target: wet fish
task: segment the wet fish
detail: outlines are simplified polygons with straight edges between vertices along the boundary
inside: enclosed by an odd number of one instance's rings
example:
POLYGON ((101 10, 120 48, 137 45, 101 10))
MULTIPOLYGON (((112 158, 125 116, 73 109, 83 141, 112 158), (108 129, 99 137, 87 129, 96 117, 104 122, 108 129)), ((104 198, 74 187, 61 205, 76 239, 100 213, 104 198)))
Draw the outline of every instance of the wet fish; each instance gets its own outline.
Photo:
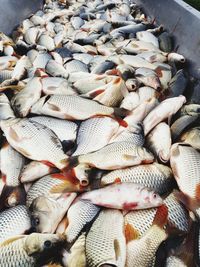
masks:
POLYGON ((179 188, 182 192, 177 192, 177 196, 185 206, 189 209, 193 211, 199 216, 199 173, 200 169, 199 165, 200 159, 200 154, 193 148, 187 145, 175 143, 171 149, 171 153, 170 162, 173 173, 176 180, 179 188))
POLYGON ((162 122, 161 122, 149 133, 146 140, 147 144, 147 146, 154 154, 159 160, 165 163, 165 162, 169 161, 170 157, 170 150, 172 141, 171 139, 171 135, 170 128, 166 123, 162 122))
POLYGON ((92 167, 95 167, 100 169, 109 170, 124 168, 129 166, 138 165, 142 163, 149 163, 153 162, 154 158, 152 154, 145 149, 144 147, 138 146, 131 142, 127 142, 125 141, 123 142, 116 142, 109 144, 98 151, 83 155, 77 156, 73 158, 70 159, 70 163, 68 164, 74 164, 75 162, 80 163, 85 163, 92 167))
POLYGON ((131 183, 121 183, 109 185, 104 188, 99 189, 84 193, 81 195, 81 199, 90 200, 93 204, 109 208, 122 209, 126 210, 143 209, 147 208, 160 206, 162 204, 162 200, 160 196, 155 192, 148 189, 142 185, 131 183))
POLYGON ((168 118, 169 121, 170 119, 174 113, 176 113, 186 101, 186 99, 185 97, 181 95, 182 96, 167 99, 163 101, 154 109, 147 115, 143 122, 144 126, 144 132, 146 136, 150 131, 152 129, 160 122, 168 118))
POLYGON ((93 117, 97 115, 106 115, 111 116, 118 112, 123 112, 123 111, 109 107, 104 106, 92 100, 86 99, 79 96, 54 95, 52 96, 46 96, 41 98, 36 104, 32 106, 31 111, 32 113, 52 116, 58 118, 72 120, 84 120, 93 117), (87 106, 87 109, 85 109, 85 106, 87 106))
POLYGON ((172 190, 174 184, 172 172, 170 168, 164 165, 156 163, 152 163, 154 164, 148 164, 131 167, 120 170, 114 170, 109 173, 102 176, 100 184, 103 186, 114 183, 118 181, 119 182, 126 183, 126 182, 130 183, 140 184, 146 187, 148 187, 154 190, 159 194, 164 194, 172 190))
POLYGON ((57 136, 48 128, 43 125, 36 122, 33 122, 25 118, 23 119, 10 119, 6 121, 1 121, 1 127, 9 143, 19 152, 26 157, 33 160, 42 161, 52 166, 56 166, 56 167, 61 169, 66 167, 66 161, 69 156, 65 155, 62 149, 62 146, 57 136))

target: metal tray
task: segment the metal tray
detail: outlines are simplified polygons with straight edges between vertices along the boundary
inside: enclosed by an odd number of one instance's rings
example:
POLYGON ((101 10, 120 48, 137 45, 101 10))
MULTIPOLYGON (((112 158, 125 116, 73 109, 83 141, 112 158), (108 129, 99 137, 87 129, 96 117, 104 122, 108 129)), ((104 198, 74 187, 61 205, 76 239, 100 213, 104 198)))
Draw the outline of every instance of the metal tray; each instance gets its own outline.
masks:
POLYGON ((184 55, 186 57, 188 66, 188 70, 191 75, 196 78, 200 78, 200 22, 200 13, 195 9, 181 0, 134 0, 135 3, 141 6, 144 10, 151 18, 156 20, 159 24, 163 24, 166 29, 174 36, 174 47, 177 48, 177 52, 184 55))
POLYGON ((1 31, 7 34, 11 34, 14 28, 19 25, 19 23, 33 13, 40 9, 43 5, 43 0, 0 0, 0 31, 1 31))

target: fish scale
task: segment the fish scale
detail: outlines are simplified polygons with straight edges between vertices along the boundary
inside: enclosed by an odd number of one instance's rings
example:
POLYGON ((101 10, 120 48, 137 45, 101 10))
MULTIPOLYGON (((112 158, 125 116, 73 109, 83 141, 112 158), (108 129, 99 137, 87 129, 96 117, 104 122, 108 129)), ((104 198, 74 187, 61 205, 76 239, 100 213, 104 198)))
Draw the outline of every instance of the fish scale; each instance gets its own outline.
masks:
POLYGON ((104 264, 109 264, 120 267, 124 267, 125 263, 126 251, 125 246, 125 239, 123 231, 123 217, 120 211, 107 209, 100 212, 99 216, 97 218, 93 224, 86 238, 86 258, 88 267, 98 267, 104 264), (115 225, 115 227, 112 226, 115 225))
MULTIPOLYGON (((63 183, 62 180, 54 178, 53 178, 49 175, 43 177, 34 183, 29 190, 27 194, 26 204, 29 208, 34 199, 40 196, 46 195, 45 196, 51 195, 50 190, 55 186, 57 186, 63 183)), ((55 194, 52 194, 52 196, 56 197, 59 195, 55 194)))
POLYGON ((98 213, 100 211, 100 207, 97 206, 93 204, 88 201, 81 200, 77 200, 76 202, 72 204, 67 213, 67 219, 69 224, 68 225, 65 231, 65 234, 69 243, 74 242, 84 227, 90 222, 91 222, 98 213))
POLYGON ((35 262, 34 258, 28 256, 26 252, 23 248, 24 239, 20 239, 19 240, 12 242, 12 244, 7 246, 1 247, 0 252, 0 266, 9 267, 18 267, 20 266, 33 267, 35 266, 35 262))
POLYGON ((106 170, 110 170, 122 168, 135 165, 138 165, 142 163, 148 163, 152 162, 154 158, 152 154, 145 149, 144 147, 135 145, 134 143, 125 141, 123 142, 117 142, 109 144, 101 149, 95 152, 84 155, 82 155, 78 156, 78 159, 79 163, 85 163, 97 168, 106 170))
POLYGON ((61 142, 62 141, 66 140, 70 140, 74 141, 76 139, 77 125, 76 123, 70 121, 57 119, 49 117, 43 116, 36 116, 38 117, 33 117, 28 120, 33 121, 34 121, 44 125, 52 130, 57 135, 61 142))
POLYGON ((109 141, 119 127, 119 123, 115 120, 111 118, 107 117, 99 117, 95 118, 92 118, 82 122, 79 128, 77 138, 77 148, 73 154, 73 156, 81 155, 82 154, 86 154, 97 150, 103 147, 109 143, 109 141))
POLYGON ((174 182, 171 169, 168 167, 164 165, 156 163, 152 163, 154 164, 141 165, 128 168, 121 170, 115 170, 103 176, 101 180, 101 185, 105 185, 110 184, 116 181, 117 180, 123 182, 130 182, 138 184, 141 184, 152 189, 156 191, 157 193, 162 194, 169 192, 173 187, 174 182))
POLYGON ((30 219, 29 214, 27 207, 23 205, 19 205, 8 210, 6 210, 1 213, 0 214, 0 242, 4 241, 4 240, 16 235, 23 234, 24 234, 25 231, 30 229, 31 227, 30 219))

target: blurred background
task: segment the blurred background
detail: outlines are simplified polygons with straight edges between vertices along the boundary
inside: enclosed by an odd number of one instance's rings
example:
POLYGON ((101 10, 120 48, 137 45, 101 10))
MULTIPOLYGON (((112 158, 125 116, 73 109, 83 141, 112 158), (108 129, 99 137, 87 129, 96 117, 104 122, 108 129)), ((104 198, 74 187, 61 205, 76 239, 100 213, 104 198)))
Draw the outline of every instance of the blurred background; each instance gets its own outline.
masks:
POLYGON ((186 0, 185 2, 189 4, 198 10, 200 10, 200 0, 186 0))

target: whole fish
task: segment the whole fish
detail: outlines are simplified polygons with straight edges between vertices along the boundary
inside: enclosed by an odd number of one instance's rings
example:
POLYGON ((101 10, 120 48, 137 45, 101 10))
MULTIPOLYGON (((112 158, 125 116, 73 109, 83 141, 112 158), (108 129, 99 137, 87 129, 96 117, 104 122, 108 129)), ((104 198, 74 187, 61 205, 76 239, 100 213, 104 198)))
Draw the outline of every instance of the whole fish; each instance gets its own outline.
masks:
POLYGON ((83 155, 77 156, 73 158, 70 159, 69 164, 81 163, 85 163, 92 167, 94 167, 105 170, 112 170, 117 169, 124 168, 129 166, 138 165, 142 163, 149 163, 153 162, 154 158, 152 154, 145 149, 144 147, 138 146, 131 142, 127 142, 125 141, 123 142, 116 142, 109 144, 98 151, 83 155))
POLYGON ((68 209, 71 204, 76 197, 76 193, 70 193, 68 194, 62 195, 61 197, 55 200, 48 197, 43 196, 37 197, 39 198, 34 199, 29 209, 31 218, 31 223, 35 230, 40 233, 54 233, 60 221, 61 221, 68 209))
POLYGON ((67 225, 65 230, 64 232, 66 236, 66 239, 69 244, 74 243, 83 229, 91 223, 98 214, 101 208, 97 206, 86 200, 76 199, 72 204, 69 209, 66 216, 67 225))
POLYGON ((36 122, 31 121, 26 118, 22 119, 10 119, 6 121, 1 121, 1 127, 9 143, 19 152, 26 157, 33 160, 42 161, 52 166, 56 166, 58 168, 63 169, 66 165, 66 161, 68 156, 64 154, 61 143, 57 136, 48 128, 43 125, 36 122))
POLYGON ((97 218, 94 222, 86 238, 86 254, 87 266, 92 267, 100 266, 108 264, 108 266, 111 265, 122 267, 125 265, 126 255, 126 249, 124 233, 123 226, 123 217, 120 211, 116 210, 106 209, 102 210, 97 218), (115 225, 115 227, 112 226, 115 225))
POLYGON ((31 229, 31 224, 29 212, 26 206, 24 205, 19 205, 15 207, 13 207, 0 213, 0 242, 2 242, 9 238, 13 237, 14 236, 23 234, 31 229))
POLYGON ((109 185, 103 188, 84 193, 81 195, 81 199, 90 200, 93 204, 105 207, 111 208, 128 210, 141 209, 160 206, 162 203, 162 198, 158 194, 142 185, 131 183, 121 183, 109 185))
POLYGON ((168 118, 170 121, 170 119, 172 116, 174 114, 179 110, 186 101, 186 99, 185 97, 181 95, 182 96, 170 98, 163 101, 154 109, 147 115, 143 122, 144 126, 144 132, 146 136, 159 122, 160 122, 168 118))
POLYGON ((167 214, 168 216, 167 207, 163 205, 159 207, 155 216, 153 224, 151 228, 139 239, 134 239, 134 237, 130 239, 128 239, 127 248, 127 252, 126 267, 130 267, 137 266, 145 267, 152 266, 153 259, 159 246, 163 240, 167 239, 168 234, 166 232, 163 228, 165 225, 167 221, 167 214))
POLYGON ((43 97, 37 102, 32 106, 31 111, 32 113, 52 116, 58 118, 72 120, 84 120, 93 117, 97 115, 104 115, 111 116, 119 112, 123 113, 123 111, 109 107, 104 106, 92 100, 86 99, 82 97, 78 96, 56 95, 52 95, 54 96, 47 96, 43 97), (87 105, 87 109, 85 108, 87 105))
POLYGON ((42 234, 32 233, 31 235, 27 235, 15 236, 5 241, 0 244, 0 265, 6 267, 11 266, 15 267, 20 266, 25 266, 29 267, 36 266, 41 266, 53 258, 52 254, 55 249, 62 249, 64 246, 64 239, 62 236, 54 234, 42 234))
POLYGON ((172 190, 174 183, 173 175, 171 169, 168 167, 164 165, 156 163, 152 163, 154 164, 148 164, 131 167, 123 169, 117 170, 112 171, 107 174, 103 175, 100 182, 100 185, 103 186, 114 183, 118 181, 118 182, 127 183, 125 182, 139 184, 148 187, 154 190, 158 193, 160 194, 164 194, 172 190))
POLYGON ((77 147, 73 154, 73 156, 82 155, 80 154, 85 154, 96 151, 103 147, 107 145, 112 137, 117 131, 119 127, 119 123, 114 119, 109 117, 95 117, 82 122, 80 126, 79 126, 76 143, 77 143, 77 147))
POLYGON ((172 141, 171 140, 171 136, 170 127, 165 122, 161 122, 149 133, 146 140, 148 149, 153 152, 156 157, 161 161, 165 163, 165 162, 169 161, 170 157, 170 150, 172 141))
POLYGON ((199 182, 200 174, 199 176, 200 170, 200 153, 195 150, 194 148, 187 145, 175 143, 171 149, 171 153, 170 162, 173 173, 176 180, 179 188, 182 191, 176 193, 177 196, 186 207, 190 210, 194 211, 197 214, 198 218, 200 213, 199 208, 199 182))

